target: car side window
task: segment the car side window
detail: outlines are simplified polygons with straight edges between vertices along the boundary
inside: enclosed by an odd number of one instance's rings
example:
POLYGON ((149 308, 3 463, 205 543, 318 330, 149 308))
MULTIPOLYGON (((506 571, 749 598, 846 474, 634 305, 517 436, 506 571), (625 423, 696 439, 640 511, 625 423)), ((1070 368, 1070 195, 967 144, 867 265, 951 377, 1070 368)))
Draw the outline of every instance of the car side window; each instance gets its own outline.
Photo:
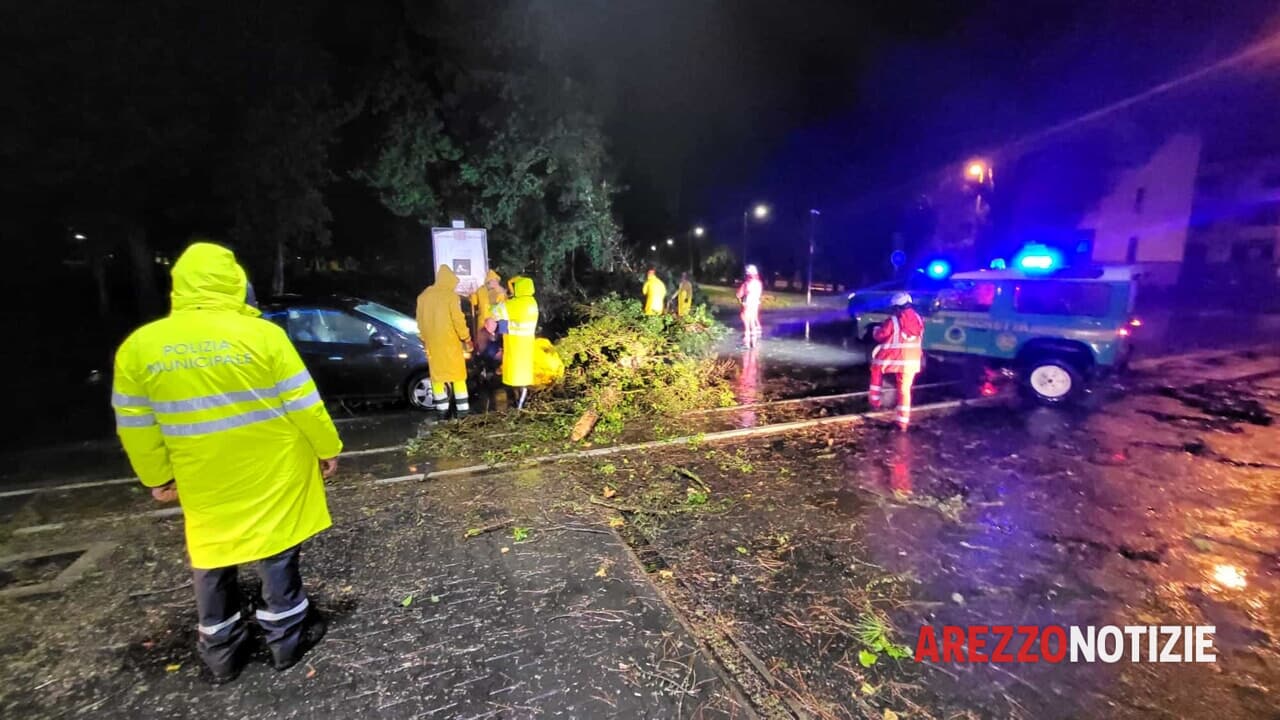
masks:
POLYGON ((286 311, 284 326, 290 338, 296 342, 351 344, 368 344, 376 329, 372 324, 346 312, 324 308, 294 308, 286 311))
POLYGON ((1015 287, 1014 300, 1015 310, 1020 313, 1070 316, 1105 317, 1108 313, 1111 295, 1110 287, 1102 283, 1039 281, 1022 283, 1015 287))
POLYGON ((992 281, 966 281, 954 282, 951 287, 941 292, 938 299, 940 309, 947 310, 969 312, 984 312, 989 311, 994 303, 997 293, 997 284, 992 281))

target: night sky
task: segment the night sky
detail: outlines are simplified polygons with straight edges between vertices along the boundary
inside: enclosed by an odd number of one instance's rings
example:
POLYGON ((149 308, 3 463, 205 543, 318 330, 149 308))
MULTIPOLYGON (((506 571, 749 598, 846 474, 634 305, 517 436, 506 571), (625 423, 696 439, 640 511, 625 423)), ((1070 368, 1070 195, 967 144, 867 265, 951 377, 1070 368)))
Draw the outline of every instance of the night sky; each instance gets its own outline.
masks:
POLYGON ((556 15, 544 45, 594 77, 613 137, 615 154, 631 191, 619 204, 628 228, 639 235, 668 233, 696 219, 733 228, 738 206, 759 198, 792 205, 851 206, 861 197, 1116 100, 1237 49, 1267 29, 1274 3, 1150 2, 820 2, 601 2, 575 3, 576 12, 556 15))
MULTIPOLYGON (((638 247, 704 223, 715 240, 736 242, 742 207, 762 199, 775 207, 775 220, 759 231, 781 243, 797 245, 809 207, 821 208, 828 243, 883 242, 893 223, 890 206, 922 178, 976 153, 991 154, 1022 137, 1200 66, 1275 30, 1275 3, 1250 0, 1214 4, 1201 0, 906 2, 715 0, 523 0, 491 6, 517 10, 525 40, 542 60, 583 84, 594 108, 604 120, 619 182, 626 188, 615 204, 626 235, 638 247)), ((84 64, 126 63, 140 92, 164 92, 177 113, 219 113, 179 84, 160 85, 175 66, 197 90, 227 80, 205 73, 205 64, 232 73, 270 65, 271 58, 236 53, 239 28, 284 20, 295 6, 309 6, 340 79, 376 57, 391 24, 407 16, 429 24, 432 3, 288 3, 270 9, 252 3, 212 24, 198 16, 153 21, 131 4, 97 7, 85 22, 60 25, 57 2, 41 8, 5 3, 5 81, 45 105, 74 103, 43 141, 52 153, 76 152, 61 140, 94 133, 113 120, 93 99, 95 67, 82 78, 72 62, 57 59, 64 46, 84 64), (154 26, 159 34, 140 45, 127 36, 154 26), (166 38, 164 28, 179 28, 184 35, 166 38), (150 61, 160 79, 150 84, 150 61)), ((201 136, 179 148, 187 165, 200 165, 201 136)), ((339 243, 354 223, 338 216, 333 223, 339 243)), ((4 189, 23 188, 25 178, 8 176, 4 189)), ((89 166, 108 166, 119 159, 105 156, 89 166)), ((297 72, 307 73, 305 58, 294 57, 297 72)), ((200 132, 218 132, 216 121, 200 132)))

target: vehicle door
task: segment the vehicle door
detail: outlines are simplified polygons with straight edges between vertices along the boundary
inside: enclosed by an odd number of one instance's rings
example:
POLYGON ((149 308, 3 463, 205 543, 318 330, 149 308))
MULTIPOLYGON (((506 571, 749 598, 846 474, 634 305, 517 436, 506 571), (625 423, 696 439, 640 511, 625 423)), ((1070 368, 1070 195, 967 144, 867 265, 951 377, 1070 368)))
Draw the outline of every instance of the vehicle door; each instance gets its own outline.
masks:
POLYGON ((372 338, 375 334, 373 324, 337 308, 306 306, 289 308, 285 312, 285 328, 314 377, 325 398, 363 395, 357 373, 352 367, 364 361, 366 356, 375 350, 372 338))
POLYGON ((392 396, 399 392, 399 383, 405 378, 395 368, 404 360, 398 360, 394 335, 380 324, 364 315, 343 309, 326 308, 321 310, 319 318, 324 361, 337 371, 342 395, 352 397, 392 396))
POLYGON ((934 311, 926 316, 924 346, 926 350, 986 356, 1003 356, 994 341, 995 331, 1004 322, 999 319, 1007 303, 1005 286, 1000 280, 953 280, 948 288, 939 293, 934 304, 934 311))
POLYGON ((1117 317, 1112 317, 1115 294, 1112 284, 1080 280, 1037 279, 1016 282, 1013 289, 1013 310, 1016 317, 1015 330, 1022 340, 1034 338, 1049 338, 1080 342, 1088 346, 1096 360, 1113 355, 1118 341, 1117 329, 1123 327, 1127 319, 1123 312, 1117 317))
POLYGON ((345 384, 342 377, 344 370, 340 360, 331 359, 330 347, 324 341, 326 335, 320 315, 326 311, 321 308, 308 306, 295 306, 267 312, 262 317, 275 323, 284 329, 316 383, 322 395, 327 399, 341 395, 345 384))

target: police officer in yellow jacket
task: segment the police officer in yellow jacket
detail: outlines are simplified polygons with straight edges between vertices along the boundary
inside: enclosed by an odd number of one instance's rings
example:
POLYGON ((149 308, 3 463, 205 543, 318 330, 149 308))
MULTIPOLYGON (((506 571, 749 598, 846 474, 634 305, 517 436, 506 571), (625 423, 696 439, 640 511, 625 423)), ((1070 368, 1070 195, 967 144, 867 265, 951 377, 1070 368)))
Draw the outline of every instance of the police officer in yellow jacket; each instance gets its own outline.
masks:
POLYGON ((665 283, 657 276, 656 269, 652 267, 648 269, 645 282, 642 287, 642 291, 644 298, 644 315, 661 315, 664 311, 667 291, 665 283))
POLYGON ((136 474, 159 501, 180 501, 198 611, 198 651, 218 683, 236 678, 249 651, 237 587, 237 566, 251 564, 263 583, 258 619, 277 670, 291 668, 324 633, 324 624, 303 590, 299 567, 300 544, 331 525, 322 477, 335 473, 342 444, 313 381, 285 332, 246 304, 247 277, 229 249, 197 241, 173 264, 172 314, 137 329, 117 350, 112 400, 119 435, 136 474))
POLYGON ((522 409, 527 398, 528 387, 534 385, 536 330, 539 313, 533 280, 526 277, 518 276, 512 279, 512 297, 494 309, 496 319, 507 324, 507 330, 503 336, 502 378, 505 385, 518 391, 515 405, 517 409, 522 409))
POLYGON ((436 410, 446 414, 450 409, 450 394, 452 394, 457 412, 465 415, 469 410, 466 358, 473 349, 470 331, 461 308, 461 298, 456 292, 461 281, 450 267, 441 264, 436 273, 435 282, 419 295, 416 306, 416 317, 427 358, 436 410))

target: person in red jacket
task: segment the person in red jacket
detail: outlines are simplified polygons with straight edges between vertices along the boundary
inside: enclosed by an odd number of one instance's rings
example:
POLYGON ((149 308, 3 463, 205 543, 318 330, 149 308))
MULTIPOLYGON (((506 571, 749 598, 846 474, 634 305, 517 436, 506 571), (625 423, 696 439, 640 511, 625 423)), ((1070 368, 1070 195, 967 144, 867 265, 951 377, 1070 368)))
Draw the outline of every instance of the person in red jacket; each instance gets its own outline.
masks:
POLYGON ((904 431, 909 427, 911 404, 911 389, 916 374, 920 372, 924 326, 923 321, 913 307, 910 295, 900 291, 891 298, 891 316, 873 331, 873 337, 878 344, 872 350, 870 360, 869 404, 874 409, 879 409, 881 405, 882 380, 885 374, 896 375, 898 393, 897 426, 904 431))

